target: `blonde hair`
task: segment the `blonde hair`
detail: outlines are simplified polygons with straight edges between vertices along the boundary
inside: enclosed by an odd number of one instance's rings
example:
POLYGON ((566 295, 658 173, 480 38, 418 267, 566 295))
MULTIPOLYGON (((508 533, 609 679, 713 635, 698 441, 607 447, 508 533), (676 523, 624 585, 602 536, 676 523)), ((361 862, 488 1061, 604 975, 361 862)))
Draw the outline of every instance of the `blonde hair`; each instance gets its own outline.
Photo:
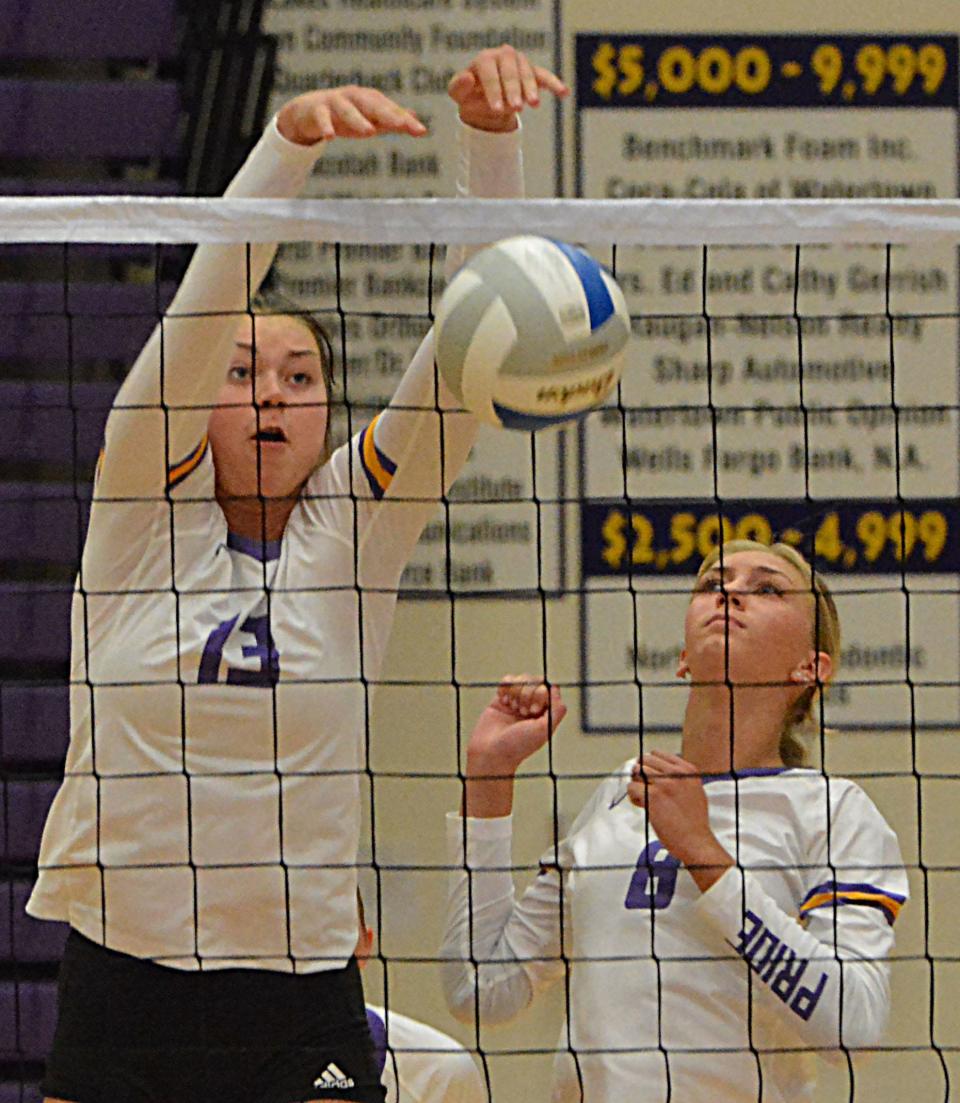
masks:
MULTIPOLYGON (((839 619, 833 597, 819 572, 815 574, 807 560, 791 545, 780 543, 769 545, 751 540, 731 540, 716 548, 705 557, 698 571, 698 579, 721 559, 738 552, 759 551, 777 556, 792 566, 803 578, 815 600, 812 643, 816 651, 828 654, 832 661, 834 674, 840 661, 841 633, 839 619)), ((820 726, 815 715, 815 704, 819 699, 822 686, 819 682, 803 690, 785 716, 778 750, 786 766, 800 766, 807 762, 811 738, 819 731, 820 726)))

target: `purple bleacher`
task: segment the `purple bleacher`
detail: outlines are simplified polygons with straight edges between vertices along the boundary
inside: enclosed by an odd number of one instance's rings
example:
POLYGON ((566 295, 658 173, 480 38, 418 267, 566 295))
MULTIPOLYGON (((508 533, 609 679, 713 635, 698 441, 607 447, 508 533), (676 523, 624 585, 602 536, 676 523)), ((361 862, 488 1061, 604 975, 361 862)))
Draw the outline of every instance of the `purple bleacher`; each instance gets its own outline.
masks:
POLYGON ((0 624, 4 625, 0 638, 0 663, 32 664, 37 663, 65 663, 69 657, 70 610, 73 587, 39 583, 5 583, 0 583, 0 624))
POLYGON ((176 0, 125 0, 120 4, 69 3, 65 0, 0 0, 0 58, 42 59, 53 58, 89 59, 130 58, 164 59, 172 57, 176 50, 176 0))
POLYGON ((68 931, 67 924, 34 919, 25 912, 25 905, 33 886, 30 882, 14 881, 0 885, 0 962, 43 963, 57 963, 61 960, 68 931))
POLYGON ((43 1060, 48 1054, 55 1029, 57 1004, 56 985, 55 981, 5 981, 0 984, 0 1061, 43 1060))
POLYGON ((0 78, 0 149, 5 157, 64 158, 143 158, 175 155, 179 150, 181 105, 178 87, 175 81, 91 81, 77 82, 0 78))
POLYGON ((76 566, 79 562, 85 530, 91 489, 89 484, 74 485, 70 483, 0 483, 0 562, 15 561, 76 566))
POLYGON ((0 1103, 43 1103, 44 1097, 38 1083, 23 1083, 19 1081, 5 1081, 0 1083, 0 1103))
POLYGON ((79 384, 72 387, 59 383, 19 382, 0 382, 0 461, 69 464, 76 463, 80 469, 77 475, 91 474, 102 443, 105 424, 119 384, 79 384))
MULTIPOLYGON (((119 242, 111 243, 71 243, 65 248, 61 243, 0 242, 0 260, 11 256, 29 257, 33 262, 46 263, 48 270, 52 268, 58 272, 57 279, 61 281, 65 277, 72 283, 80 282, 79 266, 88 260, 112 260, 118 262, 128 262, 135 259, 145 263, 152 264, 178 256, 177 247, 168 245, 158 248, 155 244, 119 242)), ((61 191, 67 190, 61 185, 61 191)))
POLYGON ((34 282, 0 282, 0 315, 60 315, 67 311, 76 316, 100 318, 113 315, 158 318, 158 307, 168 304, 175 287, 162 283, 158 289, 153 283, 96 283, 80 281, 34 282))
POLYGON ((66 375, 68 363, 94 359, 112 360, 132 364, 153 328, 154 320, 142 317, 76 318, 71 327, 64 317, 5 317, 0 314, 0 357, 59 363, 66 375))
POLYGON ((99 195, 175 196, 180 192, 178 181, 167 178, 148 180, 127 180, 113 179, 89 180, 0 177, 0 196, 49 196, 76 195, 80 196, 99 195))
POLYGON ((27 779, 5 781, 2 785, 5 809, 0 832, 2 843, 0 850, 6 861, 17 863, 31 863, 37 860, 42 832, 48 810, 59 785, 58 781, 27 779))
POLYGON ((133 362, 157 320, 159 310, 168 306, 176 287, 168 283, 161 284, 159 291, 151 284, 72 282, 67 285, 48 282, 1 282, 0 287, 0 357, 61 362, 66 373, 71 358, 76 361, 95 358, 133 362))
POLYGON ((69 734, 69 691, 66 685, 40 685, 6 682, 0 686, 0 760, 5 765, 16 765, 24 763, 37 763, 55 767, 63 766, 69 734))

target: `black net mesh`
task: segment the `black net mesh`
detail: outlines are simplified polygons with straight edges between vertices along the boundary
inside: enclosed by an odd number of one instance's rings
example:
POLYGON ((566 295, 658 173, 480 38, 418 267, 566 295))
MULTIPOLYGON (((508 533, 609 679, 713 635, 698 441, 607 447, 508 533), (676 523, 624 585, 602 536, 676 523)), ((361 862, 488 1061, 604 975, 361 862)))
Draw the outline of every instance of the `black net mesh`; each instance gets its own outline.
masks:
MULTIPOLYGON (((610 1098, 624 1067, 651 1078, 644 1099, 686 1098, 690 1083, 723 1099, 733 1076, 745 1098, 789 1098, 819 1074, 821 1099, 865 1099, 883 1090, 952 1099, 957 878, 953 841, 960 656, 956 508, 960 491, 956 237, 901 225, 888 209, 890 232, 823 231, 792 244, 786 218, 774 244, 756 245, 743 220, 698 246, 691 227, 650 246, 577 213, 562 236, 583 240, 619 279, 633 319, 633 338, 617 397, 571 426, 534 435, 485 428, 467 456, 464 416, 443 409, 428 354, 429 387, 399 392, 389 420, 370 426, 415 362, 443 289, 444 231, 393 243, 370 225, 338 244, 286 241, 262 296, 256 249, 234 230, 233 272, 243 285, 240 304, 188 303, 163 319, 156 343, 159 389, 127 400, 117 415, 124 465, 98 504, 106 536, 80 568, 104 426, 120 384, 171 299, 185 261, 181 244, 7 244, 0 253, 0 561, 4 871, 0 972, 0 1099, 34 1099, 55 1024, 55 980, 65 927, 25 916, 47 811, 65 771, 75 786, 77 847, 60 849, 67 822, 48 830, 53 869, 84 869, 82 930, 118 948, 183 966, 245 964, 306 972, 339 959, 351 936, 324 934, 350 913, 356 872, 376 934, 367 998, 455 1034, 476 1057, 491 1101, 547 1091, 554 1055, 570 1098, 610 1098), (676 676, 689 597, 699 563, 724 540, 779 541, 799 551, 834 594, 843 632, 830 693, 815 699, 804 735, 817 795, 793 799, 789 780, 756 812, 752 775, 731 777, 727 847, 789 917, 833 916, 823 960, 801 959, 740 888, 737 931, 707 934, 680 891, 687 876, 648 830, 636 832, 634 853, 563 844, 587 798, 624 760, 657 748, 678 754, 689 686, 676 676), (520 769, 507 870, 518 889, 557 880, 551 907, 569 910, 568 925, 532 950, 536 968, 509 971, 521 945, 484 942, 497 883, 488 848, 451 864, 443 820, 465 793, 467 738, 503 673, 525 671, 562 688, 572 712, 554 741, 520 769), (197 327, 248 372, 273 365, 275 329, 292 318, 302 352, 324 359, 317 322, 332 348, 332 391, 301 406, 330 416, 332 458, 311 475, 281 541, 261 464, 291 401, 257 393, 232 405, 252 418, 256 479, 252 493, 216 481, 204 428, 214 403, 173 388, 179 335, 197 327), (867 794, 899 841, 911 894, 884 962, 830 972, 830 962, 876 958, 876 941, 848 917, 879 912, 891 925, 905 892, 885 849, 852 861, 848 825, 870 816, 837 803, 846 777, 867 794), (544 996, 503 1031, 481 985, 450 1018, 437 983, 447 884, 461 870, 469 963, 446 988, 487 978, 513 1015, 527 1001, 506 991, 529 974, 544 996), (835 1040, 806 1028, 845 985, 852 991, 835 1040), (239 496, 262 529, 230 534, 219 509, 239 496), (631 991, 652 1016, 633 1028, 631 991), (156 446, 167 483, 143 460, 156 446), (551 847, 564 877, 540 863, 551 847), (125 927, 133 913, 144 919, 137 939, 125 927), (161 902, 176 918, 160 931, 161 902)), ((525 221, 526 228, 556 233, 563 205, 525 221)), ((163 240, 192 243, 190 228, 166 227, 163 240)))

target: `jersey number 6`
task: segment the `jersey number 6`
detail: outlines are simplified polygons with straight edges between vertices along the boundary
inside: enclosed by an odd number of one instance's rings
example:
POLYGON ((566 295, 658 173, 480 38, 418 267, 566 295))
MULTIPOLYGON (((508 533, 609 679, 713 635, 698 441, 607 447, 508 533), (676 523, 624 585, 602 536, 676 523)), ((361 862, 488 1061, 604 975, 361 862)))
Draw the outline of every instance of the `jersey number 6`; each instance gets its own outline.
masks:
POLYGON ((652 840, 640 855, 625 898, 625 908, 630 909, 664 909, 668 907, 674 895, 680 861, 670 854, 659 840, 652 840))

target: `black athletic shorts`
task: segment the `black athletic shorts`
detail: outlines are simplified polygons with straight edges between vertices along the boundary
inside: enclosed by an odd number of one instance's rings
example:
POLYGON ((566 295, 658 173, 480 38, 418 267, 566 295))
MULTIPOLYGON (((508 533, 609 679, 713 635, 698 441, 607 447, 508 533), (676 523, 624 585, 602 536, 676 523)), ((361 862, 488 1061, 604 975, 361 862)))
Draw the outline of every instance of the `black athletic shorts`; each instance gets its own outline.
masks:
POLYGON ((72 930, 60 969, 58 1024, 43 1086, 45 1096, 77 1103, 300 1103, 321 1099, 382 1103, 385 1099, 368 1024, 359 972, 355 959, 346 968, 298 975, 256 969, 229 969, 204 972, 178 970, 101 947, 72 930))

